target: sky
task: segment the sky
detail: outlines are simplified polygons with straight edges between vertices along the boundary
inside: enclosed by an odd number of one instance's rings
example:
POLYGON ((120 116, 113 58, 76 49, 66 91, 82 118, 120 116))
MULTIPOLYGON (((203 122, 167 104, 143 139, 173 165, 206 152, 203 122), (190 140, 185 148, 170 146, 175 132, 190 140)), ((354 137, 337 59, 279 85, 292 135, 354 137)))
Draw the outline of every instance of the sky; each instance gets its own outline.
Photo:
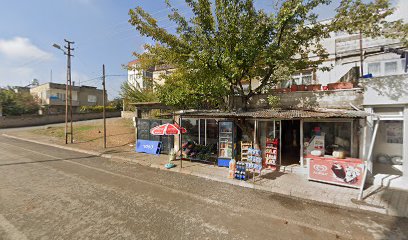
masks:
MULTIPOLYGON (((128 13, 130 9, 140 5, 157 19, 160 26, 170 29, 175 26, 165 18, 169 12, 162 0, 24 0, 2 0, 0 11, 0 87, 11 86, 26 86, 34 79, 38 79, 40 84, 49 82, 66 83, 66 57, 63 52, 53 47, 54 43, 64 46, 64 39, 75 41, 72 62, 72 80, 77 84, 101 87, 102 64, 105 64, 107 75, 115 75, 106 78, 109 100, 119 95, 121 83, 126 80, 127 71, 122 67, 134 59, 132 52, 142 52, 144 43, 151 43, 150 39, 140 36, 137 31, 128 23, 129 18, 128 13)), ((322 20, 332 17, 339 0, 334 0, 332 5, 321 7, 316 10, 322 20)), ((408 6, 408 0, 395 0, 394 4, 398 7, 395 18, 407 18, 408 6)), ((183 0, 171 0, 172 4, 179 9, 181 13, 189 14, 183 0)), ((258 8, 270 9, 272 0, 255 0, 258 8)))

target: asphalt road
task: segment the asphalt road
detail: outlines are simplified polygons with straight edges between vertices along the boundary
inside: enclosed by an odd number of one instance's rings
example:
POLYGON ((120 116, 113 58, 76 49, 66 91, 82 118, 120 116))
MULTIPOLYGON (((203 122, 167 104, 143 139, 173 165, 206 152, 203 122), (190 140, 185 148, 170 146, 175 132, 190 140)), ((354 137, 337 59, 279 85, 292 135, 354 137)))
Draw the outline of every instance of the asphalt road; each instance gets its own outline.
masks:
POLYGON ((0 136, 0 239, 408 239, 408 219, 404 219, 363 212, 358 212, 324 206, 284 197, 269 193, 248 189, 177 173, 164 171, 125 162, 112 160, 8 138, 0 136))

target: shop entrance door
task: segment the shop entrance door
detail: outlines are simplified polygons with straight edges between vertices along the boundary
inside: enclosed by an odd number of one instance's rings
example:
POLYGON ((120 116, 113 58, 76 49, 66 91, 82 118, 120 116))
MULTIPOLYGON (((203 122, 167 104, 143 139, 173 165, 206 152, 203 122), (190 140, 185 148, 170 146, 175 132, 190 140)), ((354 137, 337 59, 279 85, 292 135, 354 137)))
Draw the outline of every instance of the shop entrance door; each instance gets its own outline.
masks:
POLYGON ((300 120, 282 120, 281 145, 281 165, 286 166, 295 164, 299 164, 300 158, 300 120))

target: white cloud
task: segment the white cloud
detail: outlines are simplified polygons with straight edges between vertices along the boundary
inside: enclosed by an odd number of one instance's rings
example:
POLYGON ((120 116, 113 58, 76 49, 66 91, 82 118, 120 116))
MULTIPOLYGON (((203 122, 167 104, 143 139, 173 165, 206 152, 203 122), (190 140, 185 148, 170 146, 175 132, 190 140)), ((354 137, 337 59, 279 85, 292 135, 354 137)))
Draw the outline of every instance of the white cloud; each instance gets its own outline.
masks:
POLYGON ((34 78, 48 78, 49 74, 49 61, 53 59, 53 55, 41 49, 35 45, 27 38, 17 36, 9 39, 0 39, 0 86, 13 85, 11 86, 17 85, 26 86, 34 78))
POLYGON ((48 60, 52 59, 52 54, 42 50, 33 44, 31 42, 28 38, 19 37, 15 37, 8 40, 4 39, 0 39, 0 54, 8 58, 15 60, 39 59, 44 60, 48 60))
POLYGON ((398 0, 398 1, 395 6, 395 8, 396 8, 394 13, 390 18, 391 20, 395 20, 402 19, 404 20, 404 22, 408 23, 408 1, 406 0, 398 0))

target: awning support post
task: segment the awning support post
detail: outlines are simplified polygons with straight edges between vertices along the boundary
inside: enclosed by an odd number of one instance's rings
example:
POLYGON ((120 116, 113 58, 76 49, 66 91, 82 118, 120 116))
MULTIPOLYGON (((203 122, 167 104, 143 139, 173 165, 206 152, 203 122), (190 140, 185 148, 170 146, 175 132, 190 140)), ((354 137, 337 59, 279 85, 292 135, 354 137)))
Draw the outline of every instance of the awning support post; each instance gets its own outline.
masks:
POLYGON ((375 142, 376 137, 379 125, 380 120, 378 117, 375 125, 369 149, 365 163, 364 169, 364 173, 362 182, 359 193, 358 200, 361 201, 363 197, 363 194, 365 182, 367 177, 368 169, 368 161, 370 161, 372 156, 372 153, 375 142))

